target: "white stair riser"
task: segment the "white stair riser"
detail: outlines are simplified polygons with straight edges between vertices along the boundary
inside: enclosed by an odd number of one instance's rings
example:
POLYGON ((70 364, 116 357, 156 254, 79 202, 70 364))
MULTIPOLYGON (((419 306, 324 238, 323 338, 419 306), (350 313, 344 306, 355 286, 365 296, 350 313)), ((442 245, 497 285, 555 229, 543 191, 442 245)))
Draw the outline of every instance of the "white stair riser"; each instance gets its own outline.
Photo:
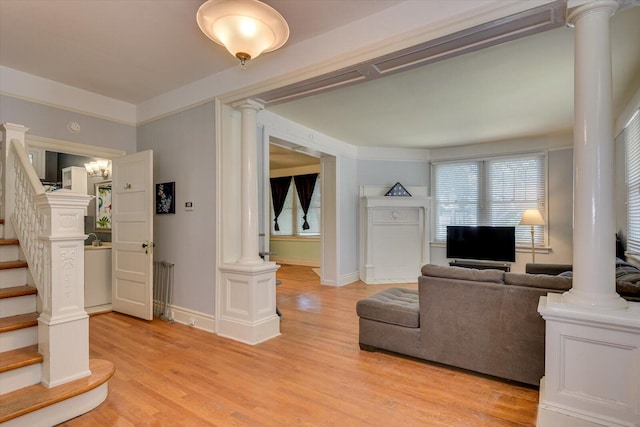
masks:
POLYGON ((37 326, 10 331, 0 334, 0 352, 8 351, 37 344, 38 342, 38 329, 37 326))
POLYGON ((32 313, 36 311, 36 295, 27 295, 18 297, 0 299, 0 317, 7 317, 22 314, 32 313))
POLYGON ((0 395, 6 394, 24 387, 40 383, 42 372, 42 366, 41 362, 36 364, 30 365, 4 372, 0 374, 0 395))
POLYGON ((17 245, 0 245, 0 262, 9 261, 15 261, 19 259, 19 253, 17 245))
POLYGON ((0 288, 5 288, 9 287, 25 285, 27 282, 27 272, 26 268, 17 268, 13 269, 8 269, 0 270, 0 288))
POLYGON ((94 389, 74 397, 43 408, 8 421, 2 424, 2 427, 22 427, 26 426, 33 427, 49 427, 63 422, 83 414, 97 407, 101 403, 105 401, 108 395, 108 382, 107 382, 94 389))

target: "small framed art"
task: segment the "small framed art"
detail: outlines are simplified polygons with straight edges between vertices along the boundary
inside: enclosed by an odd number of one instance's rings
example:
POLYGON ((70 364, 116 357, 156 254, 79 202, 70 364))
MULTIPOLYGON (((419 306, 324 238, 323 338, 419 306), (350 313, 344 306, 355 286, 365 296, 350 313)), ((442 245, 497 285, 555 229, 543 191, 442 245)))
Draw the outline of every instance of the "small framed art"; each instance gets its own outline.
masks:
POLYGON ((103 181, 95 184, 96 207, 95 228, 96 231, 111 231, 112 227, 111 215, 112 201, 112 181, 103 181))
POLYGON ((167 183, 156 184, 156 214, 175 214, 175 182, 169 182, 167 183))

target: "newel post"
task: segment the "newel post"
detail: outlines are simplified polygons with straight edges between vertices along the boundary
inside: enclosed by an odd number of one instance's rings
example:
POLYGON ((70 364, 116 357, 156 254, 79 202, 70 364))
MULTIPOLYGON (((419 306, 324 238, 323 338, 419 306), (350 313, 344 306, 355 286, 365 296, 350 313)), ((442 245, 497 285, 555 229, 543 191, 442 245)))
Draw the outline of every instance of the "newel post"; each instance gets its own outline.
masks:
POLYGON ((40 296, 42 305, 39 318, 38 339, 39 352, 44 356, 42 380, 46 386, 53 387, 91 374, 89 367, 89 330, 88 317, 84 307, 84 212, 92 196, 72 192, 68 190, 59 190, 55 192, 36 195, 34 199, 41 219, 41 232, 38 239, 44 243, 43 292, 40 296))

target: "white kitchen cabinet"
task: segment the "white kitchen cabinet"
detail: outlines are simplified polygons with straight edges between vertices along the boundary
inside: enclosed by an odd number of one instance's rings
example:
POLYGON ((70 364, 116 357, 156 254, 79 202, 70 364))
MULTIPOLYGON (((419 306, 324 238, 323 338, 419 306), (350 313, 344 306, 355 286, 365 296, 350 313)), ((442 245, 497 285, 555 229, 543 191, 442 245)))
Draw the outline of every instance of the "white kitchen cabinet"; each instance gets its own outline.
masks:
POLYGON ((62 169, 62 185, 63 189, 68 189, 74 192, 83 194, 87 194, 87 173, 84 167, 71 166, 66 168, 62 169))

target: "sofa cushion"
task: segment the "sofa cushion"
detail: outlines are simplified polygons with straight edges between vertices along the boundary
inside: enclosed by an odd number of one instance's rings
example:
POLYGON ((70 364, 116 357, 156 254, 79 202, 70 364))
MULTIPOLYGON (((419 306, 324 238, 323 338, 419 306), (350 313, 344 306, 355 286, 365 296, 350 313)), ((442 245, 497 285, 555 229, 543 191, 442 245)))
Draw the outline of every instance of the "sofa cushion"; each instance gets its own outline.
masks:
POLYGON ((640 269, 634 265, 619 259, 616 259, 616 291, 622 296, 626 297, 631 300, 636 301, 640 296, 640 269))
POLYGON ((544 274, 539 274, 505 273, 505 284, 513 286, 522 286, 536 288, 552 289, 553 290, 564 291, 569 290, 572 286, 572 279, 568 277, 553 276, 544 274))
POLYGON ((419 327, 419 307, 418 290, 399 288, 390 288, 366 298, 359 300, 356 306, 356 312, 360 317, 372 320, 396 325, 414 328, 419 327))
POLYGON ((504 272, 500 270, 487 269, 485 270, 465 268, 463 267, 441 266, 430 264, 428 264, 423 266, 421 270, 423 276, 427 276, 444 278, 465 280, 485 282, 504 283, 504 272))

